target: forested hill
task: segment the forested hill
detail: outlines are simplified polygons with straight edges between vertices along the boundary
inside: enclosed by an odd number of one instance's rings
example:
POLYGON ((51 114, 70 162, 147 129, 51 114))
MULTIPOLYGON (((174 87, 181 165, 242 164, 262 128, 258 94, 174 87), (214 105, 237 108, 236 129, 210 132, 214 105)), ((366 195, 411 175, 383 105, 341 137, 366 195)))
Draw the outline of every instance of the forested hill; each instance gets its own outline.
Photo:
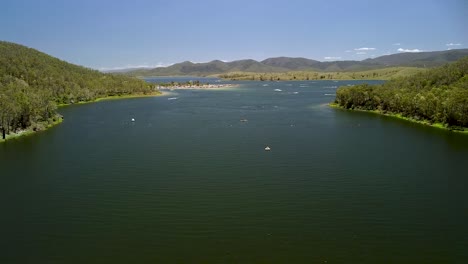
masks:
POLYGON ((390 81, 380 85, 370 85, 364 84, 351 87, 341 87, 337 91, 335 103, 346 109, 375 110, 385 114, 397 114, 407 118, 419 121, 425 121, 429 123, 440 123, 449 128, 465 130, 468 128, 468 56, 454 63, 420 73, 410 77, 401 78, 390 81))
POLYGON ((401 53, 383 56, 371 59, 367 59, 362 61, 328 61, 324 62, 303 58, 278 57, 266 59, 262 61, 248 60, 242 60, 227 62, 216 60, 204 63, 193 63, 188 61, 180 63, 167 67, 160 67, 152 69, 133 69, 123 73, 134 76, 204 76, 237 73, 280 73, 302 71, 327 72, 352 72, 373 70, 391 67, 416 67, 427 68, 440 66, 446 63, 455 61, 465 56, 468 56, 468 49, 451 50, 413 53, 401 53))
POLYGON ((152 92, 152 87, 147 83, 141 80, 121 75, 104 74, 100 72, 68 63, 31 48, 8 42, 0 41, 0 132, 7 132, 29 127, 40 123, 49 121, 56 116, 56 104, 76 103, 82 101, 90 101, 100 97, 131 94, 144 94, 152 92))

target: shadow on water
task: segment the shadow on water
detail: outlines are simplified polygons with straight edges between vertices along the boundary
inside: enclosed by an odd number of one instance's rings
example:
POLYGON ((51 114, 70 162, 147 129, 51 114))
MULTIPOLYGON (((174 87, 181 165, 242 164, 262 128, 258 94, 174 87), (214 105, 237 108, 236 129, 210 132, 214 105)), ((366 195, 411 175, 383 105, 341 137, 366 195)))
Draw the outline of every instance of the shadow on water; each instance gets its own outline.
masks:
MULTIPOLYGON (((405 120, 399 119, 394 117, 370 113, 356 111, 352 111, 340 109, 332 109, 340 114, 340 115, 353 116, 359 117, 368 122, 370 122, 378 120, 381 125, 388 125, 392 127, 396 127, 403 129, 409 133, 417 133, 418 136, 423 138, 429 142, 436 140, 436 141, 443 140, 447 146, 454 150, 463 152, 468 150, 468 135, 466 134, 434 127, 405 120)), ((366 124, 354 123, 348 125, 351 127, 360 127, 364 129, 366 124)))

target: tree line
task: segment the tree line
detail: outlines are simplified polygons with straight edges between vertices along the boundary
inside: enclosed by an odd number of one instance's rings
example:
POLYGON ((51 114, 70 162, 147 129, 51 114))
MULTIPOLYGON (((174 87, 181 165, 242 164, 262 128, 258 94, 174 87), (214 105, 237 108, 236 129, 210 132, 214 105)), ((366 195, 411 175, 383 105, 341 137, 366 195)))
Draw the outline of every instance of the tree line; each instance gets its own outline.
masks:
POLYGON ((218 77, 224 79, 235 80, 269 81, 283 81, 306 80, 383 80, 387 80, 399 76, 409 76, 427 70, 422 68, 408 67, 390 67, 386 68, 363 71, 348 71, 326 72, 302 71, 276 72, 255 73, 253 72, 233 72, 215 75, 218 77))
POLYGON ((40 129, 43 124, 53 122, 59 117, 56 111, 57 105, 91 101, 101 97, 125 95, 130 94, 146 94, 154 92, 154 87, 142 80, 121 75, 104 74, 98 71, 71 64, 30 48, 9 42, 0 41, 0 128, 3 140, 8 133, 27 128, 40 129))
POLYGON ((392 80, 380 85, 372 85, 364 84, 351 87, 341 87, 337 89, 335 103, 342 107, 347 109, 376 110, 383 113, 400 114, 405 117, 417 120, 424 120, 430 123, 441 123, 453 129, 461 129, 468 128, 468 57, 464 57, 458 61, 441 67, 432 69, 409 77, 399 78, 392 80))

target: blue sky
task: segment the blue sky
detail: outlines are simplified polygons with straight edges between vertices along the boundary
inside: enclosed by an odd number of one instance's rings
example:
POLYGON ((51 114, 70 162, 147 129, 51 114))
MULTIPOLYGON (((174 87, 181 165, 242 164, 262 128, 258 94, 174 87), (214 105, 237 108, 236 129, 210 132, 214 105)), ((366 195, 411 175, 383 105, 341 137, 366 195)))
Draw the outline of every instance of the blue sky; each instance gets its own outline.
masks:
POLYGON ((15 0, 2 2, 0 10, 0 40, 15 42, 37 49, 64 60, 96 69, 108 69, 141 66, 167 65, 183 61, 204 62, 216 59, 228 61, 250 58, 258 60, 279 56, 305 57, 322 61, 329 60, 357 60, 405 51, 425 51, 468 48, 468 1, 464 0, 348 1, 331 0, 327 1, 297 0, 280 1, 274 0, 233 0, 229 1, 201 0, 125 0, 15 0))

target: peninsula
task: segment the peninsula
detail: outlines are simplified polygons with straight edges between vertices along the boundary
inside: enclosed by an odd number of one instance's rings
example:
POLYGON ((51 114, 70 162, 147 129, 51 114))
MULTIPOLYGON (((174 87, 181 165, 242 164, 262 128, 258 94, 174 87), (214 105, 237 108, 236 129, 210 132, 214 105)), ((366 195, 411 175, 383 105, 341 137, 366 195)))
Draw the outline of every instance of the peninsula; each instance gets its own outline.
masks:
POLYGON ((454 63, 449 64, 420 73, 413 76, 395 79, 380 85, 371 85, 365 84, 348 87, 341 87, 337 89, 336 98, 332 106, 353 110, 372 112, 396 117, 441 128, 468 133, 468 56, 454 63))

